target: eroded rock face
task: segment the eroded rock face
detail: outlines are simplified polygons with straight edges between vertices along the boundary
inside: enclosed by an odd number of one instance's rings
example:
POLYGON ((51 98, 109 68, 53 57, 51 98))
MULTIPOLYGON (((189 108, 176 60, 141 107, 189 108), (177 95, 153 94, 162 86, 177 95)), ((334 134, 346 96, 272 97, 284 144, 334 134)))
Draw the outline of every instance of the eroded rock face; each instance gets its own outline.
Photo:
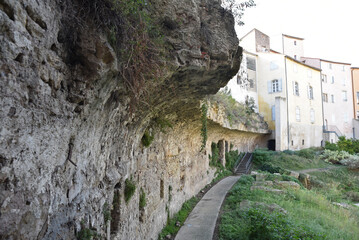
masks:
MULTIPOLYGON (((153 115, 153 111, 132 112, 129 108, 129 96, 119 75, 118 59, 105 34, 93 28, 90 19, 84 31, 72 32, 68 29, 64 33, 63 15, 65 10, 59 6, 59 1, 4 0, 0 2, 1 43, 0 78, 0 239, 74 239, 77 233, 87 228, 95 231, 102 236, 111 235, 111 239, 156 239, 168 216, 177 211, 185 200, 194 195, 213 178, 214 171, 208 167, 208 154, 199 152, 200 142, 199 99, 218 90, 238 71, 241 52, 238 48, 231 15, 222 9, 217 1, 157 0, 152 3, 163 22, 166 40, 173 47, 168 50, 169 64, 176 66, 165 82, 172 90, 162 94, 155 91, 153 96, 158 100, 153 108, 174 125, 163 133, 157 129, 154 142, 147 148, 142 146, 141 139, 153 115), (131 179, 136 185, 135 193, 128 203, 124 201, 125 179, 131 179), (147 206, 143 209, 139 208, 140 187, 146 194, 147 206), (106 204, 111 206, 112 221, 106 224, 106 204), (75 36, 74 45, 69 47, 66 41, 75 36)), ((209 136, 214 141, 221 136, 218 131, 209 136)), ((249 142, 253 145, 258 136, 253 136, 249 142)), ((207 152, 211 147, 207 144, 207 152)))

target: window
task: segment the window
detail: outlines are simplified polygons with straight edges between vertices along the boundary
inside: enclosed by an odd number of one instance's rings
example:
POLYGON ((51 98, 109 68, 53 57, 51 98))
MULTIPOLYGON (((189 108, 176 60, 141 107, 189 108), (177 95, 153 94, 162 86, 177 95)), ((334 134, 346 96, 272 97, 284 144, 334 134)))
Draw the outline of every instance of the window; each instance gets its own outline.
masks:
POLYGON ((272 113, 272 120, 275 121, 275 105, 273 105, 271 109, 272 113))
POLYGON ((291 144, 293 147, 294 143, 293 140, 291 140, 291 144))
POLYGON ((314 99, 313 94, 313 87, 312 86, 308 86, 308 98, 310 99, 314 99))
POLYGON ((314 123, 315 121, 315 114, 314 109, 311 109, 310 112, 310 119, 311 123, 314 123))
POLYGON ((347 92, 346 91, 342 91, 342 95, 343 101, 347 101, 347 92))
POLYGON ((294 95, 299 96, 299 86, 298 82, 295 82, 294 85, 294 95))
POLYGON ((297 55, 294 55, 294 59, 297 59, 297 55))
POLYGON ((312 76, 312 71, 308 69, 307 71, 307 75, 310 79, 312 76))
POLYGON ((334 103, 335 101, 333 93, 331 96, 331 102, 334 103))
POLYGON ((247 68, 251 70, 256 71, 256 60, 253 58, 247 57, 247 68))
POLYGON ((322 99, 323 97, 323 102, 328 102, 328 94, 324 93, 323 94, 322 99))
POLYGON ((297 45, 295 40, 294 43, 295 47, 297 45))
POLYGON ((329 65, 329 69, 332 69, 332 64, 331 63, 327 64, 329 65))
POLYGON ((279 68, 279 67, 275 61, 271 61, 273 62, 270 62, 270 69, 271 71, 276 70, 279 68))
POLYGON ((325 82, 326 84, 327 80, 327 76, 325 74, 321 74, 322 83, 323 82, 325 82))
POLYGON ((332 76, 332 80, 331 82, 332 84, 336 81, 334 81, 334 76, 332 76))
POLYGON ((302 145, 304 145, 304 138, 302 141, 302 145))
POLYGON ((343 118, 344 122, 347 123, 348 123, 349 119, 349 117, 347 112, 345 112, 343 118))
POLYGON ((345 86, 346 84, 346 79, 344 77, 342 80, 342 85, 345 86))
POLYGON ((270 93, 281 92, 282 90, 282 80, 280 79, 275 79, 271 81, 268 81, 268 93, 270 93))
POLYGON ((356 118, 359 119, 359 111, 356 111, 356 118))
POLYGON ((356 92, 356 96, 357 98, 356 101, 358 105, 359 103, 359 92, 356 92))
POLYGON ((296 121, 300 121, 300 109, 297 105, 296 109, 295 113, 296 111, 296 121))
POLYGON ((272 91, 274 92, 278 92, 279 88, 279 84, 278 80, 273 80, 272 83, 272 91))
POLYGON ((342 71, 345 71, 345 65, 342 66, 342 71))

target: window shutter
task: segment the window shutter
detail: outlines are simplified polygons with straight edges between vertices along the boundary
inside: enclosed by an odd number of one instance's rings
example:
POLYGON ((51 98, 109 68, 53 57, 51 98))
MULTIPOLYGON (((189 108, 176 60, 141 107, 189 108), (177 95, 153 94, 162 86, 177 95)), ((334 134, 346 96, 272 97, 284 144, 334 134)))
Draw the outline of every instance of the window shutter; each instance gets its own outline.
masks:
POLYGON ((268 81, 267 83, 268 89, 268 93, 272 93, 272 81, 268 81))
POLYGON ((282 92, 282 79, 279 79, 278 82, 278 91, 281 92, 282 92))
POLYGON ((307 93, 309 100, 310 98, 310 90, 308 85, 307 87, 307 93))
POLYGON ((296 95, 295 88, 295 83, 296 82, 292 81, 293 89, 293 95, 296 95))

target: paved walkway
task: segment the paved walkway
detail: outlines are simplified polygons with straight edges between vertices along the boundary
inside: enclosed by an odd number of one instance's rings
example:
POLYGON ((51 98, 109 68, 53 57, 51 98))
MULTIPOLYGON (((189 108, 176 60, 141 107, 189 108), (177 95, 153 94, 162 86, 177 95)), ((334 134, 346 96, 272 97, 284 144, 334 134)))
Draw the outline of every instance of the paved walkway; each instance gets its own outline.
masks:
POLYGON ((183 225, 176 236, 175 240, 210 240, 212 239, 219 211, 226 194, 231 188, 238 180, 241 176, 231 176, 224 179, 219 182, 208 191, 198 203, 192 211, 183 225))

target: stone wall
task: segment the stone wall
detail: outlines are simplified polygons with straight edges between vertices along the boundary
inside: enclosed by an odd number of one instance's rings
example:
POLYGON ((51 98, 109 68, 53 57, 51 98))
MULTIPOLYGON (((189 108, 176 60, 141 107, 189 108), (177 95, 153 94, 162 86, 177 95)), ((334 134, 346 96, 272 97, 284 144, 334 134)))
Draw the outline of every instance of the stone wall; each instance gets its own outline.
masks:
MULTIPOLYGON (((208 165, 209 142, 223 139, 223 133, 240 148, 254 145, 261 134, 245 133, 245 128, 235 133, 216 124, 209 126, 209 139, 205 152, 200 152, 200 119, 199 100, 207 94, 214 94, 238 71, 241 53, 234 30, 232 16, 221 8, 218 1, 157 0, 151 2, 158 13, 158 19, 166 15, 171 20, 183 20, 180 26, 164 29, 171 71, 162 85, 155 89, 148 89, 149 95, 156 100, 153 106, 144 105, 136 111, 129 106, 130 93, 126 87, 119 71, 119 60, 107 39, 106 33, 95 28, 90 16, 80 28, 70 29, 63 20, 68 10, 59 0, 40 1, 32 0, 2 0, 0 4, 1 35, 0 40, 0 198, 0 239, 73 239, 80 230, 91 229, 103 237, 108 236, 112 239, 156 239, 168 216, 176 212, 185 200, 194 195, 213 178, 214 172, 208 165), (130 179, 137 185, 133 197, 126 203, 124 199, 125 180, 130 179), (146 149, 140 142, 146 129, 150 129, 155 135, 155 141, 146 149), (153 125, 154 119, 158 117, 169 120, 173 126, 162 131, 153 125), (141 187, 146 194, 147 206, 143 209, 138 208, 141 187), (105 217, 111 209, 112 221, 105 223, 105 217), (65 42, 73 37, 70 46, 65 42), (207 58, 200 58, 205 50, 207 58)), ((75 13, 82 9, 72 9, 75 13)))

